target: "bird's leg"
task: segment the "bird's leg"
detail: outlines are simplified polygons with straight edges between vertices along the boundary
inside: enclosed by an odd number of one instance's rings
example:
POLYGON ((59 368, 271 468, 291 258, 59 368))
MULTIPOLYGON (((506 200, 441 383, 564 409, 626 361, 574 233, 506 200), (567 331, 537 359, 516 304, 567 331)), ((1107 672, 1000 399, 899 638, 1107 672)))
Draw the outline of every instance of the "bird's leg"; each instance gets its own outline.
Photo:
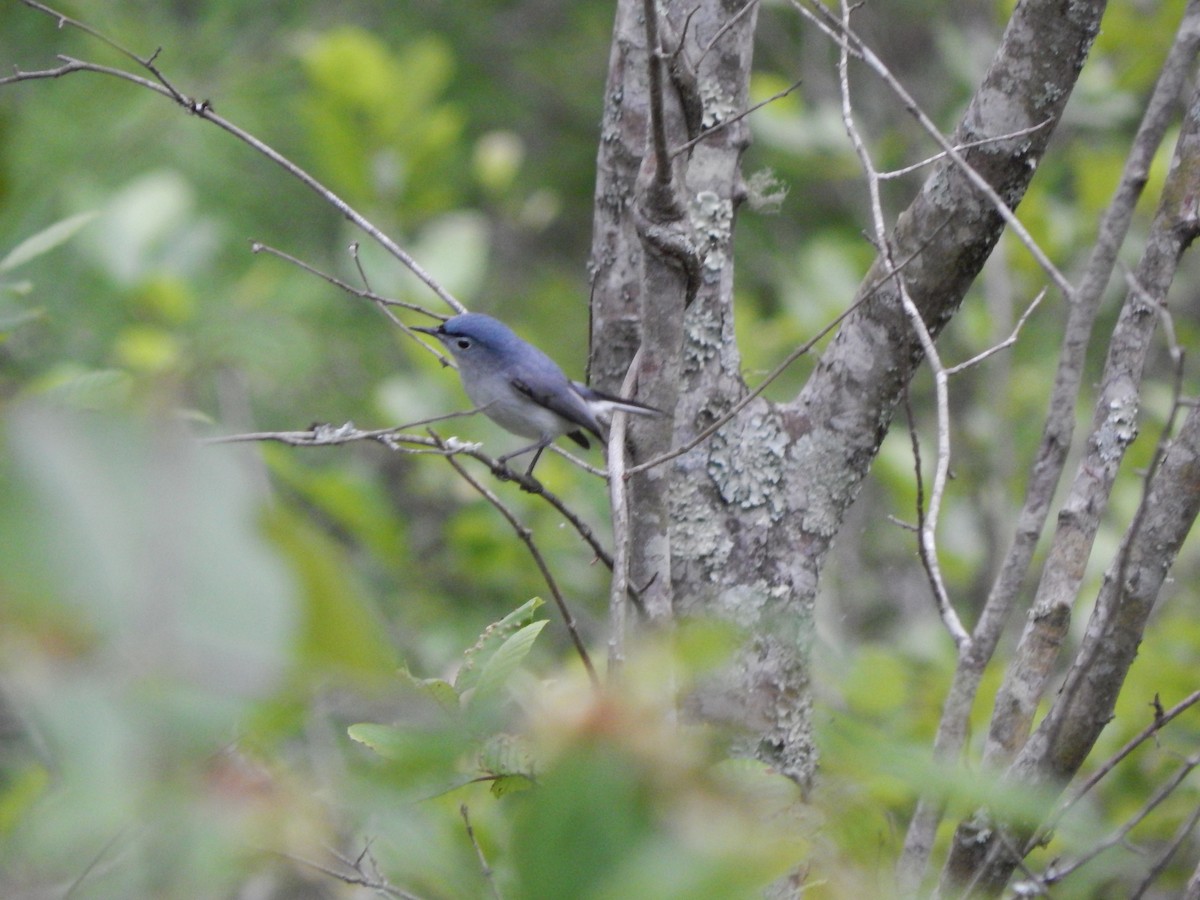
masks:
POLYGON ((547 444, 543 444, 537 448, 537 449, 530 464, 527 469, 525 476, 531 478, 533 470, 547 444))
POLYGON ((531 477, 533 469, 537 462, 543 450, 551 443, 551 439, 542 439, 505 455, 498 457, 496 461, 498 465, 505 466, 509 460, 532 451, 536 451, 532 461, 529 466, 526 472, 526 477, 531 477))

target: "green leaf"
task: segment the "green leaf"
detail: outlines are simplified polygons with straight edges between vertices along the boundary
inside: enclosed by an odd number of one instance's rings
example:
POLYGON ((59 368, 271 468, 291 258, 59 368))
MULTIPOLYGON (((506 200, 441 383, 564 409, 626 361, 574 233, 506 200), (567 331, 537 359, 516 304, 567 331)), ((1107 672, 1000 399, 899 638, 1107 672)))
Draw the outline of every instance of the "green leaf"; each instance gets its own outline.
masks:
POLYGON ((397 727, 373 723, 359 723, 347 727, 347 733, 351 739, 366 746, 386 759, 398 759, 407 756, 413 742, 412 734, 397 727))
POLYGON ((475 644, 464 653, 464 662, 455 679, 455 686, 460 693, 469 689, 477 683, 482 666, 491 653, 510 636, 533 621, 533 615, 544 602, 541 598, 535 597, 484 630, 475 644))
POLYGON ((458 770, 458 761, 467 749, 468 737, 455 730, 431 730, 374 723, 358 723, 347 727, 347 733, 351 739, 367 747, 389 763, 388 769, 408 791, 415 791, 425 798, 433 797, 470 783, 470 779, 464 780, 458 770))
POLYGON ((535 597, 508 614, 495 625, 499 627, 521 627, 533 621, 533 615, 545 602, 539 597, 535 597))
POLYGON ((534 771, 534 762, 533 751, 529 744, 519 735, 501 732, 490 736, 479 751, 479 766, 485 772, 492 775, 508 775, 519 774, 532 778, 534 771))
POLYGON ((509 678, 532 649, 533 642, 547 623, 547 620, 541 620, 526 626, 506 640, 489 660, 484 665, 480 672, 471 703, 477 703, 480 697, 488 696, 506 684, 509 678))
POLYGON ((455 687, 445 680, 436 678, 421 679, 415 676, 406 667, 400 669, 397 674, 402 683, 413 688, 436 702, 439 707, 448 712, 455 713, 459 710, 460 704, 459 694, 455 687))
POLYGON ((45 253, 66 242, 95 216, 96 212, 85 212, 64 219, 31 236, 19 244, 0 261, 0 273, 9 271, 45 253))

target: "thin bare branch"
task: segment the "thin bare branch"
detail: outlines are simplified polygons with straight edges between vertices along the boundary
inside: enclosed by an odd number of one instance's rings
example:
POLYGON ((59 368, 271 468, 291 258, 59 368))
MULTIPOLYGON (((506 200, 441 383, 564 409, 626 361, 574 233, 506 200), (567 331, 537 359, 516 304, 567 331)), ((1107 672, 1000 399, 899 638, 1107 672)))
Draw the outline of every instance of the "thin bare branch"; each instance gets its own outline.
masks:
POLYGON ((643 0, 643 15, 646 35, 651 119, 650 124, 650 138, 656 164, 654 177, 658 184, 664 186, 669 185, 672 179, 671 160, 667 145, 664 102, 663 53, 659 32, 658 13, 655 0, 643 0))
POLYGON ((447 316, 434 313, 417 304, 380 295, 369 289, 356 288, 348 283, 284 251, 257 240, 251 240, 251 251, 256 254, 265 253, 289 263, 323 280, 347 294, 367 300, 375 304, 398 307, 422 314, 441 321, 446 320, 447 316))
MULTIPOLYGON (((1041 123, 1001 135, 955 145, 955 149, 960 152, 994 143, 1006 141, 1031 134, 1050 125, 1052 120, 1046 120, 1041 123)), ((932 164, 938 162, 947 157, 947 151, 942 151, 916 163, 896 170, 879 172, 878 177, 882 180, 890 180, 899 178, 932 164)))
MULTIPOLYGON (((630 540, 629 502, 625 469, 626 435, 627 415, 619 411, 614 412, 609 434, 607 461, 609 473, 609 492, 614 545, 610 598, 609 675, 610 682, 618 677, 625 658, 625 641, 627 614, 626 602, 631 596, 637 599, 629 584, 630 540)), ((620 394, 627 397, 634 395, 642 360, 642 352, 639 348, 630 364, 622 384, 620 394)))
MULTIPOLYGON (((556 495, 535 479, 500 464, 492 457, 479 450, 480 445, 463 441, 403 433, 404 428, 421 426, 448 419, 475 414, 478 410, 445 414, 405 426, 367 431, 357 429, 351 421, 339 426, 319 424, 305 431, 263 432, 217 436, 201 439, 204 444, 259 442, 276 442, 295 447, 313 447, 336 446, 361 441, 375 441, 395 451, 417 454, 470 456, 488 467, 498 478, 515 482, 525 491, 543 499, 564 517, 606 567, 612 569, 613 560, 592 529, 556 495)), ((573 462, 576 458, 552 446, 551 448, 573 462)), ((582 463, 589 471, 593 468, 582 463)))
MULTIPOLYGON (((917 525, 913 526, 897 522, 917 535, 917 555, 932 588, 938 605, 938 611, 942 611, 942 596, 946 590, 942 585, 941 573, 937 566, 936 547, 931 547, 930 542, 926 541, 926 531, 929 527, 929 518, 925 513, 925 480, 920 467, 920 440, 917 433, 917 422, 912 413, 912 404, 908 395, 908 385, 905 385, 903 402, 908 428, 908 441, 912 446, 913 483, 916 488, 917 525)), ((952 622, 959 616, 951 608, 950 612, 954 618, 947 622, 943 612, 943 621, 950 630, 950 635, 954 635, 952 622)), ((945 604, 949 604, 948 597, 945 604)))
POLYGON ((820 3, 810 0, 811 10, 799 0, 790 0, 791 4, 808 20, 816 25, 847 53, 861 60, 895 93, 906 109, 975 187, 988 201, 1055 284, 1065 298, 1070 299, 1074 296, 1074 288, 1032 237, 1010 207, 981 174, 969 164, 952 142, 941 132, 908 91, 871 49, 850 27, 847 17, 838 18, 820 3))
MULTIPOLYGON (((936 542, 936 534, 941 504, 948 476, 950 455, 947 373, 919 310, 909 294, 903 275, 896 270, 894 250, 889 239, 889 228, 883 212, 878 173, 854 120, 848 72, 850 47, 842 41, 838 67, 844 125, 867 180, 875 243, 898 290, 902 305, 934 375, 937 412, 937 451, 934 480, 930 493, 928 509, 919 518, 919 548, 921 560, 929 578, 939 615, 960 652, 970 644, 970 638, 948 596, 940 570, 936 542)), ((842 28, 849 34, 850 6, 842 0, 842 28)))
MULTIPOLYGON (((588 652, 578 631, 575 619, 570 611, 553 575, 533 538, 532 531, 522 523, 499 497, 470 474, 453 455, 446 455, 446 460, 465 481, 499 511, 525 545, 542 575, 561 614, 571 640, 594 687, 599 689, 601 684, 588 652)), ((440 444, 441 440, 431 431, 430 436, 440 444)))
POLYGON ((1188 819, 1181 823, 1172 839, 1164 849, 1141 882, 1137 885, 1131 894, 1129 900, 1138 900, 1145 895, 1151 886, 1166 870, 1174 856, 1182 845, 1190 839, 1192 833, 1200 822, 1200 807, 1197 807, 1188 819))
POLYGON ((1014 345, 1027 320, 1040 304, 1045 296, 1047 290, 1043 289, 1036 296, 1020 317, 1009 336, 1004 340, 969 359, 946 369, 946 376, 953 376, 980 363, 1000 351, 1014 345))
POLYGON ((109 47, 152 74, 158 83, 176 102, 187 103, 187 98, 172 85, 154 63, 163 49, 158 47, 149 57, 141 57, 119 43, 92 27, 34 0, 20 0, 26 6, 56 19, 59 29, 69 26, 86 34, 109 47))
POLYGON ((1200 862, 1197 862, 1185 887, 1183 894, 1180 896, 1180 900, 1200 900, 1200 862))
POLYGON ((285 851, 272 851, 275 855, 314 870, 346 884, 365 888, 398 900, 423 900, 420 896, 392 885, 377 872, 369 873, 365 871, 363 860, 367 853, 366 848, 357 860, 351 860, 339 853, 332 854, 352 871, 340 871, 324 864, 285 851))
POLYGON ((436 444, 428 438, 418 435, 403 434, 405 429, 424 426, 451 419, 475 415, 479 409, 445 414, 394 427, 367 431, 358 429, 351 421, 341 425, 315 424, 309 430, 298 431, 258 432, 211 436, 199 439, 202 444, 214 444, 256 442, 276 442, 298 447, 337 446, 362 441, 376 441, 401 452, 432 452, 442 456, 448 453, 469 453, 478 448, 477 444, 452 443, 448 450, 429 450, 436 444), (400 444, 417 444, 416 448, 401 447, 400 444))
POLYGON ((704 48, 696 63, 697 68, 704 58, 715 46, 720 39, 736 24, 755 7, 759 0, 747 0, 742 7, 721 26, 704 48))
MULTIPOLYGON (((395 325, 408 335, 426 351, 432 354, 444 367, 453 367, 452 362, 433 345, 417 336, 415 332, 395 315, 389 307, 395 306, 421 313, 439 320, 446 320, 446 316, 433 313, 416 304, 382 296, 369 289, 359 289, 286 252, 257 241, 251 241, 252 253, 265 253, 287 262, 325 281, 348 294, 369 301, 395 325)), ((355 241, 351 251, 356 263, 358 260, 355 241)))
POLYGON ((339 196, 298 165, 258 138, 216 113, 210 100, 195 100, 176 89, 154 64, 157 53, 148 58, 141 57, 94 29, 34 0, 20 0, 27 6, 52 17, 62 26, 69 25, 108 45, 152 74, 155 80, 143 78, 124 70, 59 56, 65 66, 39 73, 19 72, 5 81, 28 80, 36 76, 53 78, 84 71, 116 77, 131 82, 168 98, 192 115, 209 122, 233 136, 280 167, 309 188, 384 248, 457 313, 466 312, 465 307, 393 240, 339 196))
POLYGON ((461 803, 460 808, 460 814, 463 820, 467 835, 475 851, 482 873, 492 895, 495 900, 504 900, 495 881, 493 870, 489 864, 481 846, 478 841, 470 818, 467 803, 461 803))
POLYGON ((75 61, 67 61, 62 65, 51 69, 31 70, 22 70, 15 67, 12 75, 0 77, 0 87, 26 81, 54 79, 82 71, 89 71, 89 66, 75 61))
POLYGON ((685 152, 704 140, 718 133, 722 130, 745 118, 756 111, 791 94, 802 84, 802 80, 798 80, 788 87, 759 102, 752 105, 742 112, 721 121, 708 128, 704 129, 700 134, 684 143, 673 148, 669 151, 669 155, 673 158, 685 152))
POLYGON ((1133 816, 1087 852, 1075 859, 1068 862, 1057 862, 1041 876, 1041 881, 1048 885, 1059 882, 1107 850, 1124 843, 1131 831, 1168 798, 1171 794, 1200 763, 1200 755, 1194 755, 1185 759, 1173 775, 1162 785, 1153 794, 1133 816))
POLYGON ((75 895, 77 890, 85 883, 92 874, 96 872, 102 861, 110 854, 120 841, 128 835, 128 828, 120 828, 102 845, 75 877, 62 895, 63 900, 68 900, 75 895))
POLYGON ((1143 744, 1155 736, 1167 725, 1177 717, 1200 702, 1200 690, 1197 690, 1166 711, 1157 710, 1153 719, 1143 730, 1133 737, 1073 790, 1070 795, 1060 806, 1057 812, 1046 821, 1045 832, 1051 831, 1066 813, 1118 765, 1143 744))

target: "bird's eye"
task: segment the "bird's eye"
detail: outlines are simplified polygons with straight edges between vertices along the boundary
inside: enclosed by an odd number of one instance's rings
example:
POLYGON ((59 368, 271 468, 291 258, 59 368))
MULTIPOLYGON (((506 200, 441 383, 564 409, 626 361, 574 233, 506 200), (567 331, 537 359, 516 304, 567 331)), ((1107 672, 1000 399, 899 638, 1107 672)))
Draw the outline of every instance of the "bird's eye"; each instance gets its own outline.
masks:
POLYGON ((469 349, 471 345, 471 341, 466 338, 458 338, 456 341, 457 347, 463 350, 469 349))

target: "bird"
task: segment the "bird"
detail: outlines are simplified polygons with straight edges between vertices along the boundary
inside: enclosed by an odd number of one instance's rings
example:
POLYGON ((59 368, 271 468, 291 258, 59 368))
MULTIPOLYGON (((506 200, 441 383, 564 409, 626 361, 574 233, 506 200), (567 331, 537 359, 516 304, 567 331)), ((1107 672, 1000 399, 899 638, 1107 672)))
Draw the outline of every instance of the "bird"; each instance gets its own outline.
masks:
POLYGON ((531 451, 535 453, 525 474, 530 478, 543 450, 563 434, 587 450, 590 444, 585 432, 589 432, 602 442, 608 437, 605 421, 614 409, 645 416, 663 415, 661 410, 635 401, 608 394, 568 378, 558 364, 538 348, 524 340, 498 319, 482 313, 463 313, 450 318, 436 328, 413 326, 413 330, 432 336, 445 346, 455 361, 465 391, 474 405, 494 422, 515 435, 534 439, 532 443, 496 459, 501 464, 531 451))

